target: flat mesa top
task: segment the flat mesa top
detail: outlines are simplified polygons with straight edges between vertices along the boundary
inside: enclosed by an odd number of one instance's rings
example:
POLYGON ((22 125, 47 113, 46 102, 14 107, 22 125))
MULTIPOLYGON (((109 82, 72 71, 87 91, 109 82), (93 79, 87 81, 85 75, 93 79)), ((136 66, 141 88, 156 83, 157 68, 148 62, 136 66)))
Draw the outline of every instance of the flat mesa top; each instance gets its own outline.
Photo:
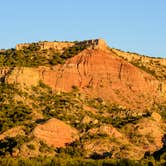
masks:
POLYGON ((93 48, 102 48, 107 47, 107 46, 106 42, 102 39, 94 39, 90 40, 87 40, 75 42, 57 42, 59 41, 51 42, 46 41, 34 43, 25 43, 17 44, 16 46, 16 50, 21 50, 28 47, 32 44, 36 44, 36 45, 40 46, 41 49, 48 49, 52 48, 57 50, 61 50, 65 48, 74 46, 75 44, 78 45, 83 45, 93 48))

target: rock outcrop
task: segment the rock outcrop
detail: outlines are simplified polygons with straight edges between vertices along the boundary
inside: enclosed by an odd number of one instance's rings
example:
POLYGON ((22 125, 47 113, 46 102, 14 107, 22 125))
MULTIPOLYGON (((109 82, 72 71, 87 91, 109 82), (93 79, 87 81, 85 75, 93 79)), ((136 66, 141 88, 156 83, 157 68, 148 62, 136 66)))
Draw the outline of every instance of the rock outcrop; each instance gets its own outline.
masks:
POLYGON ((24 126, 18 126, 14 127, 6 131, 1 134, 0 135, 0 140, 2 140, 6 138, 7 137, 15 137, 19 135, 25 135, 24 128, 24 126))
POLYGON ((42 124, 40 124, 35 128, 33 133, 35 137, 39 139, 44 141, 45 142, 49 145, 55 147, 63 147, 67 144, 69 144, 78 138, 78 134, 77 130, 73 128, 69 125, 65 124, 64 122, 54 118, 53 118, 42 124))
MULTIPOLYGON (((3 96, 7 96, 4 102, 4 109, 6 109, 6 103, 13 102, 20 103, 24 105, 32 111, 30 119, 21 121, 22 125, 32 124, 32 127, 28 125, 28 130, 23 126, 15 127, 6 131, 0 135, 0 140, 4 140, 6 136, 16 137, 20 135, 23 136, 33 136, 33 140, 26 142, 20 147, 13 150, 12 154, 15 158, 17 156, 32 157, 42 155, 46 156, 50 149, 42 151, 44 142, 52 149, 51 156, 55 155, 54 149, 58 147, 63 147, 77 140, 77 138, 82 148, 87 152, 86 157, 93 156, 93 154, 99 154, 102 156, 109 152, 112 158, 125 158, 140 159, 146 151, 155 151, 161 148, 162 144, 161 139, 166 130, 164 119, 159 113, 158 106, 165 98, 164 88, 164 83, 153 75, 140 68, 132 63, 133 59, 125 60, 125 56, 130 56, 126 53, 123 58, 121 53, 117 52, 113 49, 108 48, 107 44, 101 39, 97 39, 71 43, 73 44, 86 46, 84 50, 80 52, 72 58, 66 59, 64 64, 52 65, 48 63, 47 66, 29 67, 4 67, 0 68, 0 82, 19 84, 23 95, 15 93, 8 97, 7 94, 11 94, 10 91, 5 92, 3 96), (51 91, 45 89, 41 81, 52 88, 55 91, 60 93, 50 93, 51 91), (56 113, 60 119, 61 115, 64 121, 59 120, 54 118, 56 113), (59 91, 69 92, 73 89, 73 93, 65 94, 59 91), (37 86, 40 82, 41 87, 34 87, 31 92, 31 86, 37 86), (77 129, 70 126, 70 124, 76 124, 77 129), (48 114, 51 119, 45 121, 48 114), (51 112, 54 107, 57 112, 51 112), (130 108, 132 109, 125 109, 125 107, 130 108), (30 128, 32 132, 29 134, 30 128), (33 125, 36 121, 36 126, 33 125)), ((62 45, 59 42, 55 43, 48 43, 44 46, 41 45, 41 49, 48 49, 50 48, 62 50, 70 45, 62 45)), ((17 49, 22 49, 25 45, 20 45, 17 49)), ((16 111, 17 105, 12 106, 16 111)), ((17 111, 24 110, 24 106, 17 111)), ((45 57, 46 51, 42 51, 45 57)), ((4 124, 10 121, 7 119, 4 124)), ((48 52, 47 56, 51 55, 48 52)))
POLYGON ((134 59, 138 60, 139 59, 140 59, 145 62, 148 62, 153 60, 154 61, 162 65, 165 65, 166 67, 166 59, 162 58, 154 58, 146 56, 143 56, 142 54, 142 56, 136 53, 125 52, 117 49, 112 48, 112 51, 118 55, 119 56, 124 57, 122 58, 129 60, 127 61, 132 61, 134 59))
MULTIPOLYGON (((103 39, 94 39, 92 40, 87 40, 75 42, 45 42, 47 41, 43 42, 34 43, 35 45, 40 47, 41 50, 48 49, 54 49, 58 51, 62 51, 66 48, 71 47, 75 45, 86 46, 87 48, 94 49, 106 49, 108 47, 106 43, 103 39)), ((24 43, 22 44, 17 44, 16 46, 16 50, 21 50, 30 46, 31 45, 33 44, 29 43, 24 43)))
MULTIPOLYGON (((39 43, 34 43, 39 46, 40 46, 41 51, 42 50, 46 49, 50 49, 50 48, 54 49, 58 51, 60 51, 68 47, 70 47, 74 45, 74 43, 70 42, 37 42, 39 43)), ((22 44, 17 44, 16 46, 16 50, 21 50, 30 46, 32 44, 26 43, 22 44)))
POLYGON ((165 82, 166 74, 166 58, 164 58, 150 57, 142 55, 135 53, 126 52, 119 50, 111 48, 111 52, 112 51, 118 56, 124 59, 129 62, 151 74, 157 78, 157 79, 161 81, 162 86, 161 91, 165 93, 166 93, 166 87, 165 89, 166 81, 165 82))
POLYGON ((8 83, 19 83, 23 86, 24 85, 28 86, 37 85, 40 80, 51 87, 55 90, 60 91, 69 91, 72 89, 73 85, 78 87, 80 91, 89 95, 93 97, 101 97, 106 100, 123 105, 130 108, 144 108, 148 107, 156 101, 159 94, 159 86, 161 86, 160 82, 154 78, 154 77, 117 56, 115 53, 106 49, 106 45, 101 41, 100 42, 103 43, 97 46, 95 41, 94 44, 93 49, 86 49, 80 53, 76 56, 67 60, 65 64, 61 65, 57 65, 50 68, 50 67, 26 68, 14 68, 10 73, 5 79, 8 83))
POLYGON ((103 39, 95 39, 93 40, 88 40, 82 41, 77 43, 77 45, 83 45, 90 49, 96 49, 105 50, 106 51, 108 47, 106 43, 103 39))
POLYGON ((40 78, 39 75, 39 71, 35 68, 19 67, 15 68, 9 68, 10 74, 7 74, 5 78, 5 81, 9 83, 17 83, 22 87, 27 86, 31 87, 29 86, 37 86, 39 82, 40 78))
POLYGON ((112 52, 106 52, 102 50, 98 49, 94 50, 85 50, 78 55, 66 61, 65 65, 58 65, 51 69, 41 68, 40 71, 41 75, 41 79, 47 84, 56 90, 63 91, 70 91, 73 85, 77 86, 81 91, 90 95, 94 97, 94 96, 101 97, 107 100, 131 107, 136 106, 142 107, 142 104, 148 105, 152 103, 158 92, 159 82, 152 76, 134 66, 129 63, 118 57, 112 52))
MULTIPOLYGON (((85 45, 87 49, 81 52, 77 55, 67 60, 65 64, 48 67, 41 66, 37 68, 26 68, 24 67, 20 68, 16 67, 11 69, 7 68, 1 70, 1 78, 9 71, 11 72, 5 77, 5 81, 9 83, 20 83, 22 87, 24 85, 28 86, 37 85, 40 80, 51 87, 57 91, 70 91, 73 86, 77 86, 81 92, 85 93, 93 97, 101 97, 106 100, 131 108, 141 109, 143 108, 147 108, 159 99, 160 94, 163 87, 161 83, 156 78, 126 61, 118 56, 117 57, 117 52, 110 50, 104 40, 101 39, 89 40, 81 42, 75 42, 81 45, 85 45)), ((62 45, 58 42, 59 44, 59 48, 62 45)))
POLYGON ((162 119, 160 114, 156 112, 153 112, 151 116, 152 118, 153 119, 158 122, 162 121, 160 120, 162 119))

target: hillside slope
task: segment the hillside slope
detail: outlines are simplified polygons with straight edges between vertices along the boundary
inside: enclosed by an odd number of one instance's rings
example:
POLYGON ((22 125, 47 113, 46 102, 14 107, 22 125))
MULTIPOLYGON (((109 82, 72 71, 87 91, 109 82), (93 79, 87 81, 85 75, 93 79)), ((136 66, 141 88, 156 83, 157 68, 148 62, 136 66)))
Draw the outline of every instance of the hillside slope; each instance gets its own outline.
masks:
MULTIPOLYGON (((133 62, 132 55, 114 49, 110 49, 103 40, 89 40, 80 42, 66 43, 61 42, 61 46, 57 47, 58 43, 43 43, 39 43, 17 46, 17 50, 7 50, 0 54, 0 112, 0 147, 0 156, 23 157, 52 156, 67 156, 97 159, 112 158, 126 158, 139 160, 144 157, 144 153, 148 151, 152 153, 162 148, 162 139, 166 131, 166 125, 165 84, 164 74, 160 80, 159 71, 162 66, 158 67, 155 75, 141 67, 141 65, 155 69, 155 65, 151 65, 149 61, 154 59, 146 57, 145 63, 141 57, 140 67, 133 62)), ((134 62, 136 62, 140 57, 134 55, 134 62)))
MULTIPOLYGON (((86 49, 75 56, 66 60, 65 64, 60 64, 55 66, 47 67, 42 66, 34 68, 16 67, 12 68, 9 75, 5 76, 5 80, 10 83, 18 83, 22 85, 29 85, 27 86, 36 85, 40 80, 49 86, 58 91, 70 91, 73 86, 77 87, 84 93, 94 97, 100 97, 104 99, 113 103, 117 103, 129 108, 135 109, 144 110, 148 108, 154 104, 152 103, 161 102, 162 100, 161 96, 165 91, 165 84, 157 79, 152 75, 146 72, 118 57, 117 54, 102 45, 100 48, 90 49, 86 49)), ((8 70, 3 68, 2 68, 2 70, 8 70)), ((0 72, 3 73, 3 71, 0 72)))

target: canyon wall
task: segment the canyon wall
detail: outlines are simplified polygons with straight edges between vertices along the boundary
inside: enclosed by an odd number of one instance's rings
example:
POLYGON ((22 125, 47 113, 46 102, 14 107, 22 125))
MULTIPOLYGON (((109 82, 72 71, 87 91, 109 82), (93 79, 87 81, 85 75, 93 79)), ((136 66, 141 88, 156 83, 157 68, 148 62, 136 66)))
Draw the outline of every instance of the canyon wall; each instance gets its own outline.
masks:
POLYGON ((70 91, 73 86, 77 86, 80 90, 80 92, 87 94, 93 97, 100 97, 111 102, 116 103, 132 108, 142 108, 149 107, 160 96, 160 92, 159 87, 162 86, 159 81, 152 76, 143 71, 124 60, 116 56, 113 52, 109 52, 98 49, 86 49, 80 53, 76 56, 67 60, 65 64, 48 67, 41 66, 37 68, 24 68, 26 67, 12 69, 9 75, 6 76, 5 81, 9 83, 18 83, 22 86, 28 86, 37 85, 40 80, 51 87, 57 91, 70 91))

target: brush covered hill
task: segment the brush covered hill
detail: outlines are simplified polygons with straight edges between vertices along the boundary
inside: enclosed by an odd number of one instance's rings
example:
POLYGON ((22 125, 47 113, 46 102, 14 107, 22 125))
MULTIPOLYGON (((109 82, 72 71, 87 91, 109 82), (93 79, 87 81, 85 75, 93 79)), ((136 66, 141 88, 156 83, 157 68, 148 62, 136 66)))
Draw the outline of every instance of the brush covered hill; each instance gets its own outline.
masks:
POLYGON ((165 71, 166 67, 166 59, 147 57, 125 52, 108 47, 104 40, 100 39, 92 40, 69 42, 43 42, 28 44, 18 44, 15 49, 11 49, 0 52, 0 157, 5 159, 0 159, 1 165, 5 163, 8 158, 13 162, 13 158, 17 158, 16 164, 23 162, 42 162, 46 158, 45 162, 52 163, 62 163, 79 165, 80 163, 102 164, 106 163, 115 165, 122 163, 138 165, 150 162, 157 164, 164 163, 166 158, 162 155, 160 161, 156 161, 153 157, 153 153, 161 149, 163 145, 162 139, 166 131, 166 105, 165 101, 166 85, 165 71), (148 157, 144 158, 144 154, 149 154, 148 157))

